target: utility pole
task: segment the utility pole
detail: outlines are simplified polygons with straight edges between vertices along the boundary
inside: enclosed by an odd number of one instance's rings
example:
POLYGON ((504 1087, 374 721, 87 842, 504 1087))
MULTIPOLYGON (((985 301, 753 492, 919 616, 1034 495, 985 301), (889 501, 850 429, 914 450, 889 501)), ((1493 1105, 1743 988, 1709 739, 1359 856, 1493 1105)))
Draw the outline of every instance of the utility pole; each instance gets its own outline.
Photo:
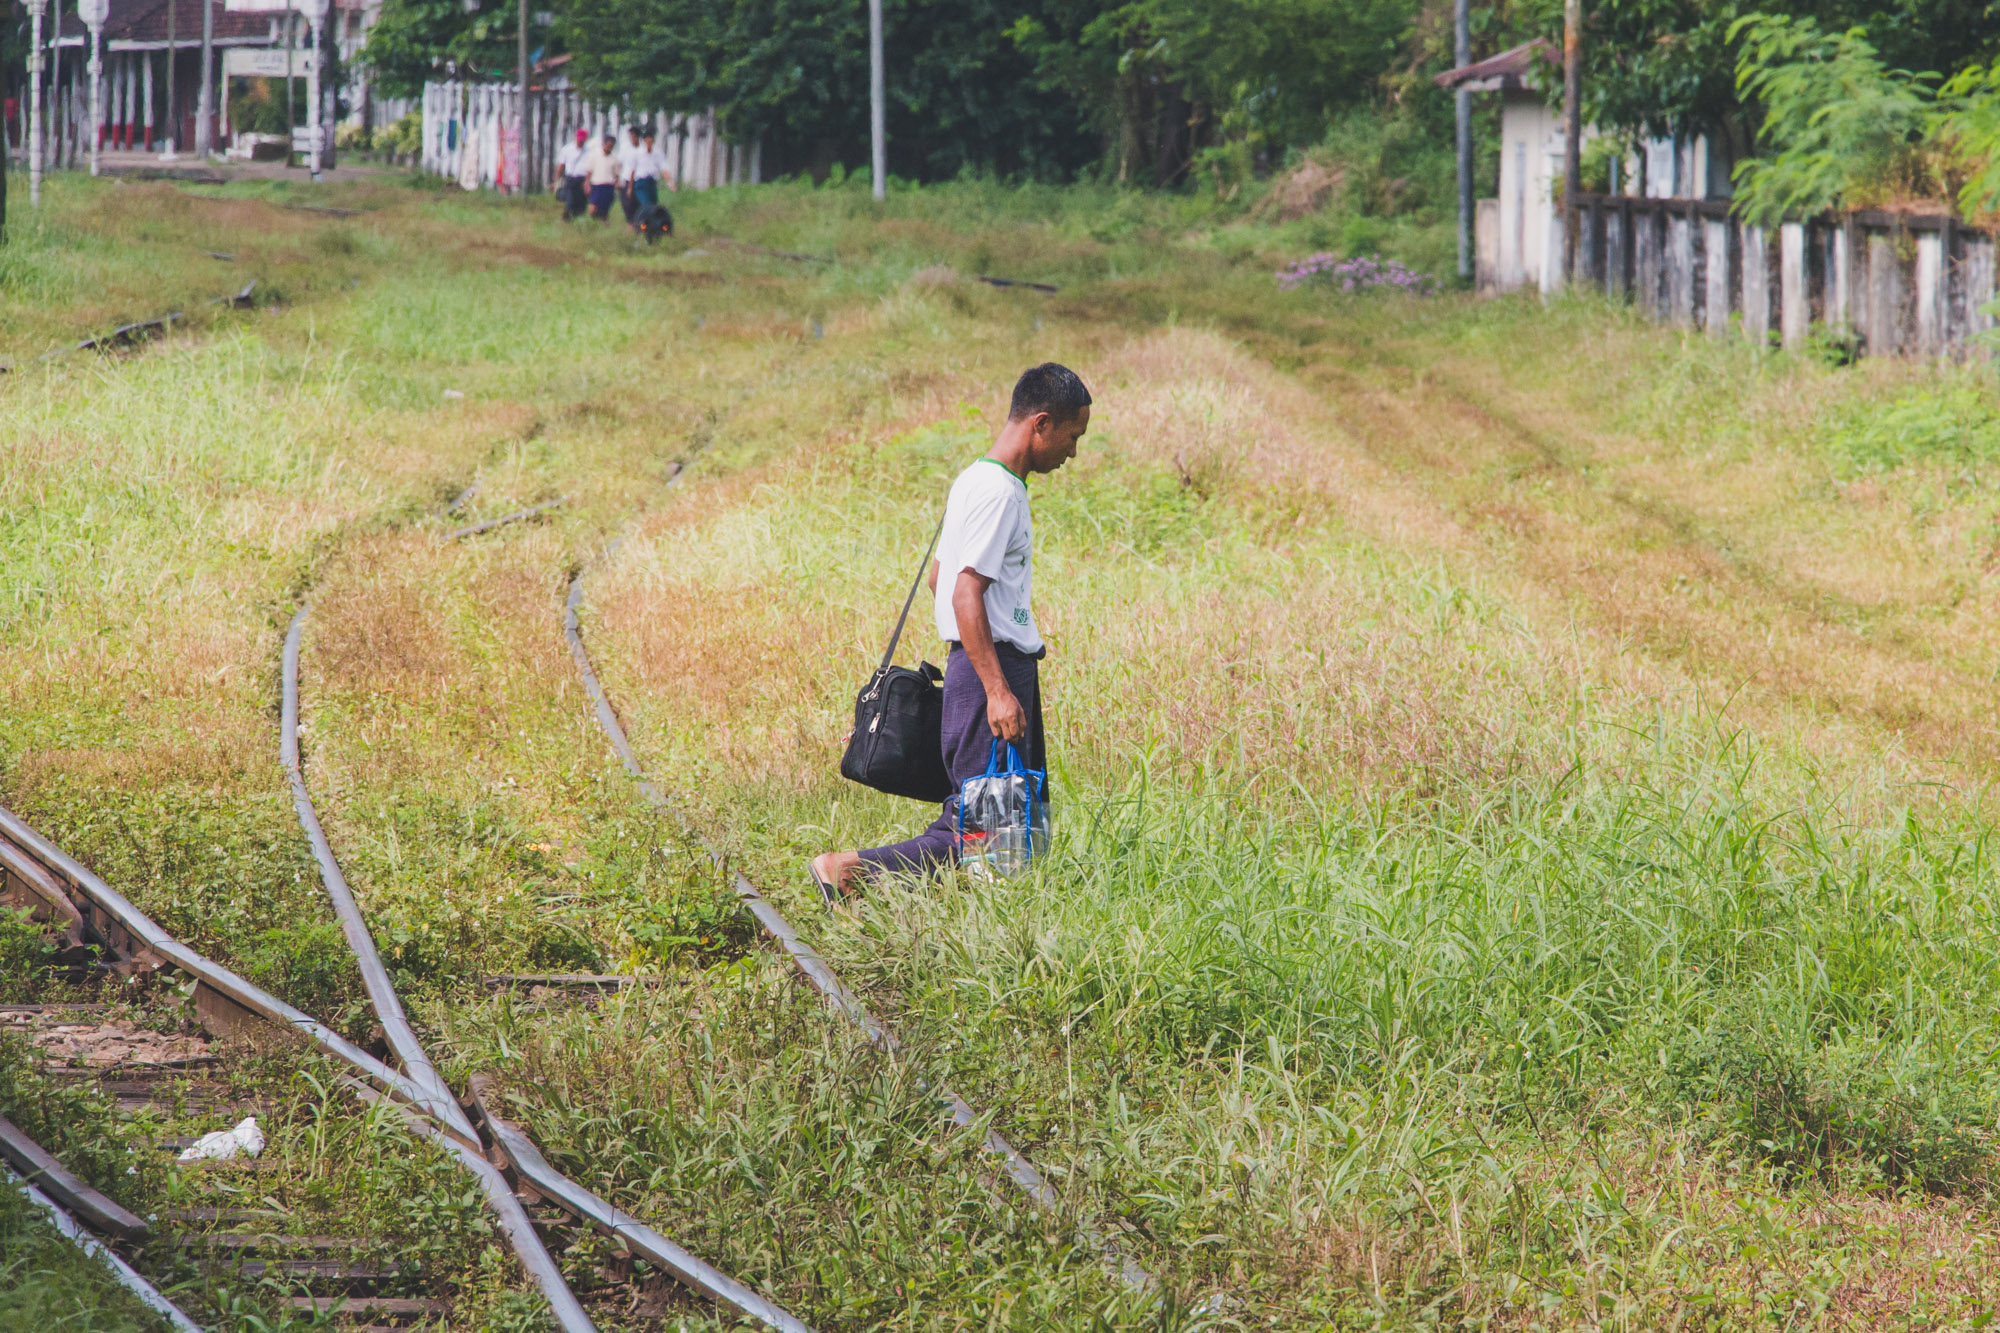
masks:
POLYGON ((331 0, 302 0, 313 43, 307 69, 308 89, 308 127, 309 143, 308 164, 312 181, 321 181, 324 143, 323 111, 321 103, 321 87, 325 25, 331 0))
POLYGON ((1581 192, 1580 153, 1581 146, 1580 83, 1582 0, 1564 0, 1564 84, 1563 105, 1565 142, 1563 280, 1573 282, 1576 272, 1576 258, 1580 212, 1578 198, 1581 192))
POLYGON ((51 71, 48 83, 52 117, 55 121, 50 133, 54 141, 48 156, 52 169, 61 164, 64 148, 66 116, 61 97, 61 62, 60 30, 61 1, 54 0, 51 11, 50 58, 51 71))
POLYGON ((163 146, 163 161, 173 161, 177 156, 180 117, 176 84, 177 44, 176 3, 167 4, 168 38, 166 61, 166 100, 168 127, 163 146))
MULTIPOLYGON (((1472 103, 1470 90, 1462 85, 1455 92, 1458 213, 1458 274, 1461 280, 1470 281, 1474 276, 1474 209, 1473 188, 1472 103)), ((1462 69, 1471 63, 1469 0, 1456 0, 1454 19, 1455 53, 1456 67, 1462 69)))
MULTIPOLYGON (((517 112, 516 175, 518 192, 524 195, 530 190, 529 115, 529 0, 519 0, 517 58, 519 89, 517 112)), ((657 126, 657 130, 663 135, 665 126, 657 126)))
POLYGON ((102 111, 102 26, 108 15, 108 0, 79 0, 77 12, 89 30, 90 50, 86 71, 89 82, 89 170, 93 177, 100 174, 102 111))
POLYGON ((882 0, 869 0, 870 107, 871 139, 871 181, 873 198, 878 202, 886 199, 886 105, 882 0))
POLYGON ((31 23, 31 46, 28 58, 30 112, 28 142, 30 199, 31 207, 39 208, 44 158, 42 104, 43 73, 45 61, 42 32, 42 25, 48 0, 27 0, 31 23))
POLYGON ((197 158, 206 159, 212 150, 213 78, 213 0, 202 0, 202 27, 200 65, 201 82, 197 100, 197 119, 194 148, 197 158))

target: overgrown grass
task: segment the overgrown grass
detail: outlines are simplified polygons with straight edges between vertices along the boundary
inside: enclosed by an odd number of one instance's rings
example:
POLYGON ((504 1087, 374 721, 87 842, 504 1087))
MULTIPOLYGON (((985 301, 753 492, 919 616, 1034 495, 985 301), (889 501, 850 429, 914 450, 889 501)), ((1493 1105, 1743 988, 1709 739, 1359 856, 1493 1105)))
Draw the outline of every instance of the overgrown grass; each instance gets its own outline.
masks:
POLYGON ((0 1318, 11 1328, 48 1330, 52 1333, 156 1333, 166 1325, 116 1282, 99 1261, 88 1257, 55 1231, 17 1185, 0 1185, 0 1318))
MULTIPOLYGON (((2000 1295, 1981 1260, 1990 1230, 1994 884, 1980 784, 1989 770, 1991 474, 1981 373, 1763 358, 1658 330, 1601 306, 1277 293, 1271 271, 1335 213, 1270 228, 1208 201, 965 183, 869 203, 857 189, 787 186, 680 198, 681 239, 655 252, 495 200, 373 186, 361 220, 311 220, 273 186, 219 191, 251 244, 282 223, 317 274, 288 309, 114 362, 63 363, 0 387, 25 408, 0 422, 9 664, 0 789, 172 927, 360 1035, 367 1022, 275 773, 275 653, 284 618, 311 598, 304 677, 308 779, 385 952, 453 1070, 492 1069, 551 1158, 823 1327, 1618 1327, 1970 1323, 2000 1295), (985 447, 1013 373, 1050 356, 1080 367, 1099 401, 1080 462, 1034 486, 1061 838, 1057 856, 1027 881, 890 885, 851 920, 821 916, 799 878, 805 854, 896 837, 927 814, 836 780, 839 734, 953 472, 985 447), (681 832, 647 812, 606 758, 557 628, 567 574, 585 565, 591 646, 656 779, 777 897, 910 1042, 907 1060, 882 1062, 799 995, 681 832), (992 1185, 969 1136, 951 1136, 915 1081, 944 1075, 1050 1172, 1065 1210, 1053 1224, 992 1185), (606 969, 649 979, 596 1011, 492 1000, 483 973, 606 969), (1166 1284, 1162 1307, 1122 1298, 1067 1232, 1075 1219, 1109 1226, 1166 1284), (546 518, 455 544, 449 527, 565 494, 546 518), (1061 281, 1056 297, 978 285, 978 272, 1061 281), (838 256, 799 264, 748 245, 838 256)), ((509 1280, 479 1259, 468 1212, 448 1278, 497 1311, 509 1280)), ((356 1138, 338 1153, 384 1170, 397 1148, 356 1138)), ((165 222, 127 240, 186 246, 165 222)))

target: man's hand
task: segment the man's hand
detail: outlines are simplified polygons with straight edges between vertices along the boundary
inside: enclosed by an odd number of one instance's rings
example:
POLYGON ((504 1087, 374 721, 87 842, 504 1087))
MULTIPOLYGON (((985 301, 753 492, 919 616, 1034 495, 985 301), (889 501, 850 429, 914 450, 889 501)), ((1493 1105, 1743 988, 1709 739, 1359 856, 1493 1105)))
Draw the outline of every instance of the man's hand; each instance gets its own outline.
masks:
POLYGON ((1001 667, 984 604, 984 595, 993 580, 968 567, 958 572, 953 588, 953 608, 964 652, 979 677, 987 700, 987 719, 993 736, 1018 744, 1026 737, 1028 726, 1026 711, 1011 690, 1001 667))
POLYGON ((996 694, 988 694, 987 719, 993 736, 1017 745, 1025 740, 1028 724, 1026 711, 1011 691, 1003 690, 996 694))

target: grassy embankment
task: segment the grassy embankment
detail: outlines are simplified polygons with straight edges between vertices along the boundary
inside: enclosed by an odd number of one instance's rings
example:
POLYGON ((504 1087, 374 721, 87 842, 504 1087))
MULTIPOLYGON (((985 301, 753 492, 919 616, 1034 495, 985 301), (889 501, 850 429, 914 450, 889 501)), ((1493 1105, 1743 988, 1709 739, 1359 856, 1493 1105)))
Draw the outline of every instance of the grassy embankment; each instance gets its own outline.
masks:
MULTIPOLYGON (((253 248, 300 293, 284 315, 237 317, 121 363, 58 363, 8 387, 10 634, 4 794, 169 922, 306 1006, 366 1028, 270 762, 277 630, 308 593, 308 764, 343 860, 426 1025, 459 1068, 495 1067, 555 1159, 827 1328, 1150 1324, 939 1130, 910 1074, 945 1068, 1093 1219, 1123 1218, 1127 1243, 1185 1302, 1184 1323, 1304 1328, 1353 1323, 1966 1322, 1987 1306, 1992 897, 1980 796, 1988 769, 1994 397, 1980 376, 1885 365, 1838 371, 1689 342, 1593 307, 1351 301, 1271 291, 1286 238, 1155 204, 962 187, 919 195, 874 226, 858 198, 785 189, 683 201, 692 248, 641 257, 498 206, 379 190, 353 223, 156 195, 149 266, 72 219, 48 246, 115 271, 135 301, 198 281, 185 247, 253 248), (924 816, 831 776, 844 714, 952 471, 982 448, 1012 371, 1046 355, 1083 369, 1100 398, 1084 460, 1035 489, 1064 848, 1033 882, 885 891, 853 922, 821 918, 800 888, 803 854, 895 835, 924 816), (555 628, 563 578, 629 529, 589 584, 588 633, 649 765, 901 1025, 913 1059, 887 1067, 816 1011, 608 765, 555 628), (481 972, 578 967, 656 971, 675 984, 592 1013, 532 1011, 483 998, 481 972), (555 519, 451 546, 437 507, 476 476, 475 518, 569 493, 555 519), (1053 300, 971 285, 976 270, 1062 280, 1053 300), (727 247, 719 235, 842 256, 823 270, 727 247), (243 230, 222 244, 200 210, 222 206, 243 230)), ((16 362, 65 331, 41 314, 0 330, 16 362)))

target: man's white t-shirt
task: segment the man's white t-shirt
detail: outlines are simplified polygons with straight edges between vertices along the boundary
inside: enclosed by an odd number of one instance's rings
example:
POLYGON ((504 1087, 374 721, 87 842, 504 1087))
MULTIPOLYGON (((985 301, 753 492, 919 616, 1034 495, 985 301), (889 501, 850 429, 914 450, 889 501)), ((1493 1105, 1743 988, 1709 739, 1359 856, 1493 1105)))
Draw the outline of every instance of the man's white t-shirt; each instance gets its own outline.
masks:
POLYGON ((582 144, 572 142, 564 146, 559 156, 559 162, 563 176, 576 177, 584 174, 583 165, 589 150, 582 144))
POLYGON ((993 639, 1033 656, 1044 648, 1031 609, 1032 559, 1032 528, 1027 487, 1021 479, 992 458, 981 458, 959 474, 949 493, 937 548, 938 578, 935 599, 935 619, 940 636, 949 641, 962 641, 952 600, 958 573, 968 568, 992 580, 983 597, 993 639))
POLYGON ((612 185, 618 183, 618 162, 616 152, 605 154, 600 145, 592 147, 582 165, 582 172, 591 186, 612 185))
POLYGON ((618 184, 622 186, 630 183, 633 179, 633 171, 635 163, 645 152, 642 143, 632 143, 627 135, 620 140, 617 151, 618 167, 618 184))

